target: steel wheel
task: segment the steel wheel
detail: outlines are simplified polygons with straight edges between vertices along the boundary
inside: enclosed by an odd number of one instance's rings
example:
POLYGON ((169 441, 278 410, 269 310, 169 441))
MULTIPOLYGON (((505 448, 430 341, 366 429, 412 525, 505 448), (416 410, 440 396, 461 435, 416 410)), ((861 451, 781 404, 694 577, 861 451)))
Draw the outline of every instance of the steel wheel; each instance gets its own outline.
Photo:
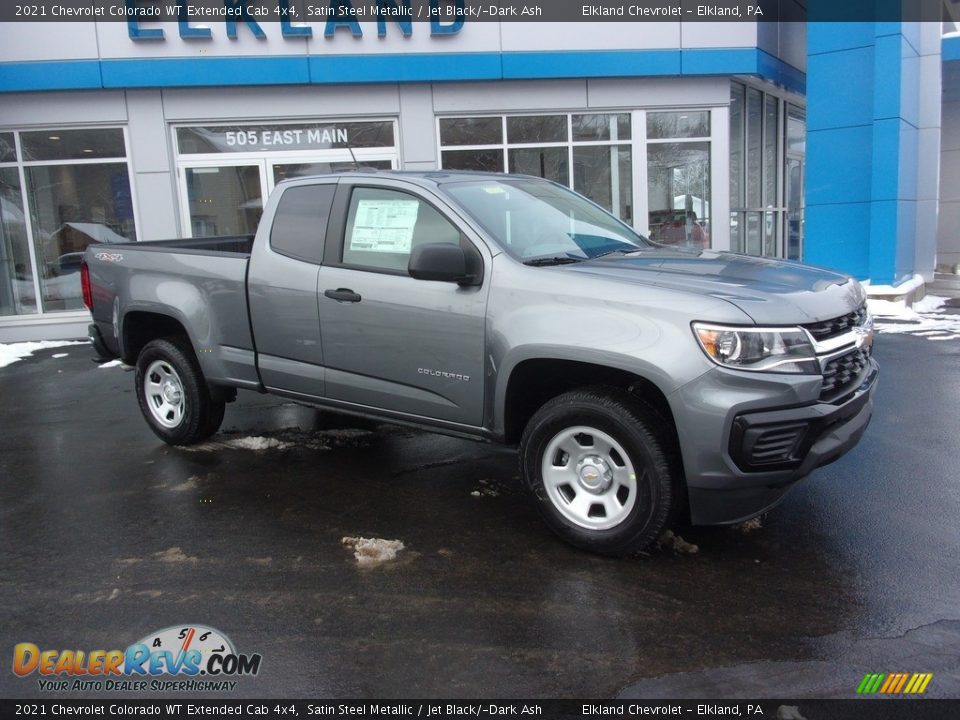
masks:
POLYGON ((623 446, 609 434, 592 427, 581 425, 564 429, 552 437, 542 455, 541 472, 547 497, 561 514, 576 525, 589 530, 606 530, 617 526, 628 517, 637 500, 637 478, 633 464, 623 446))
POLYGON ((170 363, 164 360, 156 360, 149 365, 143 379, 143 390, 146 401, 147 408, 157 423, 168 429, 176 428, 182 422, 186 407, 184 387, 180 377, 170 363))

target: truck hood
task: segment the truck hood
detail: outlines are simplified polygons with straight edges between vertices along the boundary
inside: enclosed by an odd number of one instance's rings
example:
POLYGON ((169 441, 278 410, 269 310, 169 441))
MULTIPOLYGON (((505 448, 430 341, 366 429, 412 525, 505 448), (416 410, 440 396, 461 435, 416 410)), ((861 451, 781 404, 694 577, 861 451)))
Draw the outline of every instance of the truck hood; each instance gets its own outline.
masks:
POLYGON ((687 251, 656 247, 625 256, 614 255, 560 267, 563 271, 602 277, 607 279, 711 296, 732 303, 759 324, 788 324, 817 322, 840 316, 857 309, 866 299, 861 285, 846 275, 789 261, 776 260, 716 251, 687 251))

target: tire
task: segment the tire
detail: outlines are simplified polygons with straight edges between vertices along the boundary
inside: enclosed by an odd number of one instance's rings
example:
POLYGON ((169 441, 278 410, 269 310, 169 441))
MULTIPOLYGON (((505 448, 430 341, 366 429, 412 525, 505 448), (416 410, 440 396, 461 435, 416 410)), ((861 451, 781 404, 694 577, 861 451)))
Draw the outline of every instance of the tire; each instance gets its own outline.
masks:
POLYGON ((566 542, 578 548, 605 555, 620 556, 640 552, 652 545, 673 521, 682 497, 683 474, 676 447, 655 408, 625 391, 613 388, 591 387, 562 394, 543 405, 528 422, 520 444, 520 462, 522 479, 545 523, 566 542))
POLYGON ((142 414, 155 434, 170 445, 190 445, 206 439, 218 431, 223 419, 226 404, 212 400, 198 362, 188 343, 177 338, 167 338, 152 341, 145 345, 136 360, 135 389, 142 414))

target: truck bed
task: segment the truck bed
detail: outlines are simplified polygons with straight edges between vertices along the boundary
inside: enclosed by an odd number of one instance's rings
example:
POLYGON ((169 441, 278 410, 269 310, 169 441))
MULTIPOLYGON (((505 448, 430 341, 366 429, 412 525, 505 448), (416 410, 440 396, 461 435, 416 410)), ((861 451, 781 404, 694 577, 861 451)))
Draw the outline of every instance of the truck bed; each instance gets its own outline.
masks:
POLYGON ((189 336, 208 382, 250 387, 258 385, 246 298, 246 274, 254 236, 239 236, 194 238, 91 245, 85 253, 93 299, 93 319, 107 349, 132 363, 137 349, 135 338, 116 336, 129 326, 146 328, 157 313, 175 319, 189 336), (123 312, 123 328, 114 324, 114 306, 123 312))

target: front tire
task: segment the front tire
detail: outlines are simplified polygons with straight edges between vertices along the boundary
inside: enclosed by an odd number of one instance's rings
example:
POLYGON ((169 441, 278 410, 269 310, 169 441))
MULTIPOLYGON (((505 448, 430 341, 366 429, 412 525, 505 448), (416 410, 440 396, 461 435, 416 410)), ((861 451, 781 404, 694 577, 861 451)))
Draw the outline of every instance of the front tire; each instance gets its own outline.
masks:
POLYGON ((572 546, 598 553, 617 556, 639 552, 649 547, 672 522, 681 496, 682 473, 679 457, 661 416, 642 400, 620 389, 597 387, 568 392, 549 401, 536 412, 525 428, 519 449, 523 480, 544 520, 552 530, 572 546))
POLYGON ((153 432, 169 445, 189 445, 205 440, 218 430, 223 419, 225 404, 212 399, 195 355, 187 343, 177 339, 158 339, 146 344, 137 359, 135 382, 138 401, 144 417, 153 432))

